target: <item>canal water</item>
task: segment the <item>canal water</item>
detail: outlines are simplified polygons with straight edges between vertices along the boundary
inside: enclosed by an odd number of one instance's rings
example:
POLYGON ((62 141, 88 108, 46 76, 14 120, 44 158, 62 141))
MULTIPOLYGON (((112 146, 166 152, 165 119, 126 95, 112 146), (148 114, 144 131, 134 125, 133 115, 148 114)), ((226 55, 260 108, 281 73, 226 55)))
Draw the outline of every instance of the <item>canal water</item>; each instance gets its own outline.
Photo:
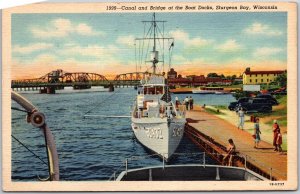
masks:
MULTIPOLYGON (((129 115, 129 114, 136 92, 133 88, 116 88, 115 93, 103 92, 77 93, 68 92, 63 94, 48 95, 44 94, 27 93, 22 95, 32 102, 42 112, 46 115, 47 124, 51 129, 54 135, 59 156, 60 172, 61 180, 83 181, 88 180, 108 180, 115 171, 125 170, 124 161, 127 158, 145 158, 142 160, 129 160, 128 167, 131 168, 142 167, 152 165, 162 165, 162 160, 156 156, 149 157, 152 153, 147 150, 136 140, 132 131, 129 118, 84 118, 84 113, 102 115, 129 115)), ((36 181, 38 176, 41 178, 47 177, 47 166, 29 152, 15 140, 12 137, 12 181, 36 181)), ((41 132, 37 129, 26 123, 25 119, 26 113, 12 110, 12 135, 18 139, 47 163, 44 143, 44 139, 41 132)), ((186 137, 184 137, 174 157, 168 164, 181 164, 202 163, 202 151, 197 147, 186 137)), ((210 95, 188 94, 193 96, 196 104, 219 105, 226 105, 235 99, 230 95, 210 95)), ((181 94, 177 96, 182 100, 187 95, 181 94)), ((206 158, 206 163, 214 163, 210 158, 206 158)), ((12 102, 12 107, 19 107, 16 103, 12 102)))

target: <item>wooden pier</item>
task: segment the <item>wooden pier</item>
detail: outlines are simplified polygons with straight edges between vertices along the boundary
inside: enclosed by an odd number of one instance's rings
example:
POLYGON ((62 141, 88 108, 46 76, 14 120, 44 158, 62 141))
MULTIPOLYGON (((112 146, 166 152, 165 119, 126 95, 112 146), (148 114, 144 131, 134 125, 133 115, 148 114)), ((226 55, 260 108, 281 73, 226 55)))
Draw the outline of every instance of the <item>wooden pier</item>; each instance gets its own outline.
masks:
POLYGON ((186 116, 188 124, 187 122, 185 133, 194 143, 202 149, 212 158, 220 164, 222 164, 223 158, 226 151, 226 147, 228 144, 228 139, 233 139, 238 152, 236 156, 233 157, 233 166, 245 167, 271 180, 287 180, 287 153, 279 153, 274 151, 274 147, 270 144, 262 140, 259 145, 259 149, 254 149, 254 140, 251 134, 238 128, 230 123, 202 109, 196 105, 195 110, 187 111, 186 116))

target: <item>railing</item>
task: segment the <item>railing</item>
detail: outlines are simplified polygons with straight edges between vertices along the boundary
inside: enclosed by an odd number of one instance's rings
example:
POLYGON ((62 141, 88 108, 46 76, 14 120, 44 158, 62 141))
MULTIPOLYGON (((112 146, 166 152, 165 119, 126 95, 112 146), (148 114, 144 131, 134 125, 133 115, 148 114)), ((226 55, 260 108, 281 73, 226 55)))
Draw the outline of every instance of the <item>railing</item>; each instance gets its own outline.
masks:
MULTIPOLYGON (((135 161, 142 160, 156 156, 159 156, 164 154, 151 154, 153 155, 133 156, 129 158, 125 158, 122 163, 114 172, 108 179, 109 181, 113 180, 115 181, 117 177, 117 174, 119 174, 123 171, 127 174, 128 170, 129 172, 129 167, 130 161, 135 161)), ((206 157, 209 155, 213 155, 220 156, 224 157, 224 154, 214 153, 199 152, 196 152, 192 153, 175 153, 172 155, 183 156, 194 156, 199 157, 200 162, 195 164, 201 165, 205 168, 208 165, 212 165, 208 163, 207 162, 206 157)), ((231 155, 234 157, 241 158, 243 159, 243 168, 247 171, 255 172, 250 168, 249 169, 247 164, 249 160, 253 160, 252 158, 246 155, 236 154, 231 155)), ((271 181, 273 181, 274 180, 273 173, 275 169, 271 168, 273 167, 268 167, 270 171, 269 172, 269 177, 265 177, 271 181)), ((161 165, 163 169, 168 165, 165 164, 165 160, 162 160, 161 165)), ((240 167, 238 166, 231 166, 223 164, 219 166, 230 167, 240 167)), ((275 170, 279 173, 283 175, 282 173, 275 170)), ((260 164, 265 166, 265 165, 260 163, 260 164)))

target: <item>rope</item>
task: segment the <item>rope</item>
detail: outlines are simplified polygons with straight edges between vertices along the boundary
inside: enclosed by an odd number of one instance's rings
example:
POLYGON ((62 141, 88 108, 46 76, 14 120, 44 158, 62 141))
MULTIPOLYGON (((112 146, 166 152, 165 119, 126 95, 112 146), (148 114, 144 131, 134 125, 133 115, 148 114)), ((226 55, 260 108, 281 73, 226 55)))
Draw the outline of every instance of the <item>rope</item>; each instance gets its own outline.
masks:
POLYGON ((98 106, 102 104, 108 99, 117 93, 118 92, 114 92, 114 93, 110 95, 106 98, 101 101, 100 102, 100 103, 95 105, 94 107, 90 109, 86 112, 83 114, 85 115, 96 108, 100 107, 98 106))
POLYGON ((48 164, 36 154, 32 151, 25 145, 19 140, 15 137, 16 136, 11 135, 15 140, 25 148, 37 158, 43 163, 48 166, 48 164))
POLYGON ((30 113, 30 112, 25 110, 14 107, 11 107, 12 110, 16 110, 22 112, 30 113))

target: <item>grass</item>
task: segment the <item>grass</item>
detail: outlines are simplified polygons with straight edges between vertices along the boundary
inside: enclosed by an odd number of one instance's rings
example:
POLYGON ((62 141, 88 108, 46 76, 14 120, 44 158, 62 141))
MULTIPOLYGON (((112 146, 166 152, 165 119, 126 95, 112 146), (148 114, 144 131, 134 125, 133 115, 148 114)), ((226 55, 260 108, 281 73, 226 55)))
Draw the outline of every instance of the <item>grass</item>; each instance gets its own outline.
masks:
POLYGON ((272 125, 274 119, 278 120, 281 127, 282 126, 287 127, 287 97, 286 95, 284 96, 277 96, 277 99, 279 103, 279 105, 275 106, 273 106, 273 111, 270 113, 254 113, 253 115, 257 117, 265 119, 266 121, 265 123, 269 125, 272 125))
POLYGON ((216 105, 212 107, 215 107, 217 109, 223 110, 221 109, 225 110, 223 109, 227 110, 227 106, 223 105, 216 105))
POLYGON ((215 106, 208 106, 210 107, 206 107, 205 110, 210 113, 218 115, 223 115, 225 114, 221 111, 220 110, 220 109, 215 106))

